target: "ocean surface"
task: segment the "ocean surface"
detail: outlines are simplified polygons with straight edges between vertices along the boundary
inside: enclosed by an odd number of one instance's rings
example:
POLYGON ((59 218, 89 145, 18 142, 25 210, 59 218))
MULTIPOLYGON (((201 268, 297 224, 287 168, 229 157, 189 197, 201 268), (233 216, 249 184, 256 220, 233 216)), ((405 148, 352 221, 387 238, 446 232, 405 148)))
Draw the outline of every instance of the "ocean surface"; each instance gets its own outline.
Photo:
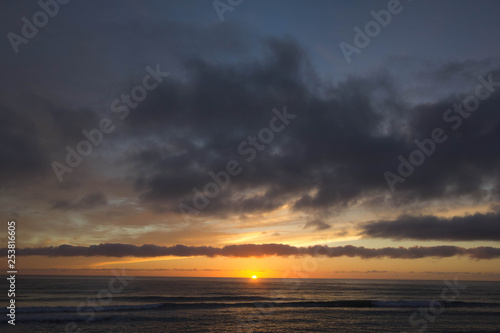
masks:
MULTIPOLYGON (((367 280, 296 279, 268 279, 137 277, 130 279, 111 277, 27 276, 18 275, 16 283, 16 327, 8 325, 7 308, 1 307, 2 319, 0 323, 0 332, 171 332, 323 332, 500 332, 500 282, 486 282, 454 281, 452 276, 449 281, 367 280)), ((8 306, 7 292, 2 292, 1 303, 8 306)))

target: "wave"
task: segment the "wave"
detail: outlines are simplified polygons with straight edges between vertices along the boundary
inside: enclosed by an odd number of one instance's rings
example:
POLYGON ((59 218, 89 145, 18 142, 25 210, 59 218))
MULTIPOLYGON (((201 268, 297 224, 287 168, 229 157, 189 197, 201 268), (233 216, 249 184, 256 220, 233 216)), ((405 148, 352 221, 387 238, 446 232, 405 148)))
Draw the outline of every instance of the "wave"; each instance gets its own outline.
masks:
MULTIPOLYGON (((149 319, 151 314, 144 311, 165 311, 165 313, 159 313, 158 320, 169 321, 190 320, 183 315, 189 314, 189 310, 206 309, 245 308, 260 308, 269 311, 273 308, 329 308, 384 309, 397 309, 427 307, 431 305, 433 301, 385 301, 363 300, 346 300, 342 301, 304 301, 284 302, 272 301, 225 303, 215 302, 175 303, 159 303, 124 305, 114 305, 90 307, 58 306, 16 307, 16 319, 23 322, 81 322, 88 321, 91 316, 93 321, 98 320, 117 320, 121 318, 140 318, 136 316, 145 316, 149 319)), ((444 302, 446 307, 470 309, 471 308, 492 308, 496 317, 500 308, 500 303, 462 302, 454 302, 444 302)), ((0 316, 0 323, 9 320, 9 316, 0 316)), ((0 313, 6 313, 8 309, 2 308, 0 313)))
MULTIPOLYGON (((248 302, 267 301, 278 301, 284 299, 280 299, 257 296, 199 296, 195 297, 179 296, 114 296, 113 300, 119 303, 122 301, 127 302, 131 302, 150 303, 154 302, 161 303, 181 303, 188 302, 186 303, 203 302, 240 302, 244 301, 248 302)), ((73 301, 73 302, 86 301, 88 297, 40 297, 38 298, 29 298, 29 301, 42 302, 50 302, 73 301)), ((287 301, 301 300, 300 299, 287 297, 287 301)), ((8 299, 6 300, 0 298, 0 301, 4 301, 8 302, 8 299)))
MULTIPOLYGON (((287 307, 316 308, 410 308, 427 307, 431 305, 433 301, 422 300, 404 301, 385 301, 363 300, 321 301, 278 301, 267 299, 263 299, 255 302, 237 302, 233 303, 215 302, 182 302, 178 303, 174 302, 169 302, 142 304, 111 305, 101 306, 83 306, 79 307, 71 306, 47 306, 25 307, 16 307, 16 313, 23 314, 64 313, 70 312, 84 314, 92 312, 121 312, 147 310, 179 310, 200 309, 223 308, 242 308, 246 307, 281 308, 287 307)), ((444 306, 458 308, 476 308, 481 307, 500 308, 500 303, 466 302, 454 301, 452 302, 444 302, 444 306)), ((0 309, 0 313, 4 314, 9 311, 5 308, 0 309)))
MULTIPOLYGON (((432 301, 372 301, 373 305, 377 307, 405 308, 406 307, 428 307, 432 305, 436 305, 435 302, 439 302, 437 299, 432 301)), ((486 302, 472 302, 452 301, 448 302, 444 301, 440 301, 443 305, 447 307, 466 308, 491 307, 495 308, 500 307, 500 303, 486 302)))

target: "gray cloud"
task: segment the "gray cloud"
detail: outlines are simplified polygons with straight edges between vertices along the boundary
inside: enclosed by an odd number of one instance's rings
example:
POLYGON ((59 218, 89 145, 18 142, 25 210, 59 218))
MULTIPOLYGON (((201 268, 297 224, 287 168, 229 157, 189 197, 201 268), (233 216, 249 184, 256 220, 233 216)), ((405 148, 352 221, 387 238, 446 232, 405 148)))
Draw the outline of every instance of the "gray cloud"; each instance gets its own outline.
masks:
POLYGON ((394 220, 388 221, 381 221, 365 224, 361 233, 364 237, 388 238, 400 240, 405 239, 433 240, 472 241, 476 240, 493 241, 500 241, 500 213, 488 213, 484 214, 476 213, 477 214, 460 217, 446 218, 441 218, 433 216, 412 216, 404 215, 394 220))
MULTIPOLYGON (((292 209, 305 211, 347 207, 370 195, 383 195, 388 189, 382 173, 387 170, 397 170, 399 154, 408 155, 415 147, 413 140, 425 138, 436 126, 443 126, 442 113, 461 99, 448 99, 410 107, 398 100, 391 76, 377 76, 366 78, 351 78, 333 87, 321 98, 313 91, 311 82, 304 79, 304 71, 309 68, 307 56, 295 42, 275 41, 269 44, 270 56, 242 70, 223 65, 217 66, 198 60, 188 63, 191 84, 183 84, 173 79, 156 98, 147 101, 142 108, 132 115, 130 131, 140 131, 141 126, 162 131, 169 128, 179 135, 168 134, 168 140, 184 150, 177 155, 166 155, 158 148, 147 150, 147 155, 137 154, 129 160, 136 168, 131 177, 136 178, 136 188, 144 202, 160 206, 167 210, 176 210, 179 200, 189 205, 195 188, 201 189, 209 181, 208 172, 222 170, 229 159, 241 161, 244 172, 231 180, 231 184, 202 213, 209 214, 264 212, 273 210, 295 198, 292 209), (249 165, 237 152, 238 144, 249 135, 254 135, 269 122, 271 107, 284 105, 301 119, 291 125, 249 165), (242 198, 237 194, 257 189, 264 189, 258 195, 242 198), (376 106, 378 100, 382 100, 383 110, 376 106)), ((455 132, 445 130, 451 138, 403 184, 399 184, 398 191, 387 203, 397 205, 468 196, 475 200, 486 200, 488 196, 483 187, 493 185, 494 200, 498 199, 496 167, 500 149, 494 142, 498 142, 500 118, 495 111, 500 105, 500 93, 496 92, 487 100, 481 103, 479 110, 455 132)), ((322 85, 312 74, 314 84, 322 85)))
POLYGON ((75 202, 70 202, 66 200, 61 200, 56 202, 52 207, 52 209, 69 210, 83 210, 95 208, 107 205, 107 201, 103 193, 99 192, 92 192, 94 193, 89 193, 85 195, 75 202))
POLYGON ((303 228, 305 229, 308 228, 313 228, 316 230, 323 230, 331 228, 331 225, 328 224, 323 221, 319 220, 314 220, 306 223, 303 228))
MULTIPOLYGON (((418 246, 406 248, 402 247, 370 248, 352 246, 352 245, 334 247, 322 246, 298 247, 282 244, 259 244, 230 245, 219 248, 208 246, 190 246, 178 245, 169 247, 152 245, 145 245, 139 246, 127 244, 99 244, 101 245, 82 246, 62 245, 55 247, 25 248, 17 250, 20 256, 30 256, 37 255, 54 257, 93 256, 122 257, 141 257, 174 256, 180 257, 193 256, 200 256, 213 257, 217 256, 234 257, 295 256, 325 256, 330 258, 343 256, 352 257, 358 257, 363 259, 380 258, 402 259, 439 258, 462 256, 477 260, 500 258, 500 248, 485 247, 465 248, 454 246, 442 246, 424 247, 418 246)), ((6 253, 8 249, 1 249, 6 253)))

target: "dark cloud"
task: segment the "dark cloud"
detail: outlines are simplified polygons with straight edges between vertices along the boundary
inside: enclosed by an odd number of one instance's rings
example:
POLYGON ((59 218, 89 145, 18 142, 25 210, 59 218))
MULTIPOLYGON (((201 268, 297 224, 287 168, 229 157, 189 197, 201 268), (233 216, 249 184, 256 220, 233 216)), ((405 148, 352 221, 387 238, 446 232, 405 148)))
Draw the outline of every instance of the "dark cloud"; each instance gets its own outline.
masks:
POLYGON ((56 202, 52 207, 52 209, 69 210, 84 210, 91 209, 107 205, 107 201, 103 193, 99 192, 92 192, 94 193, 89 193, 85 195, 81 198, 75 202, 71 202, 66 200, 61 200, 56 202))
MULTIPOLYGON (((268 41, 269 55, 264 60, 248 63, 241 69, 231 65, 214 65, 198 59, 187 63, 189 83, 182 83, 172 78, 167 85, 161 87, 162 93, 146 101, 142 107, 131 116, 130 131, 140 131, 141 126, 155 129, 159 139, 167 141, 180 149, 176 155, 166 155, 157 149, 149 150, 147 155, 137 154, 128 160, 135 166, 133 174, 140 197, 146 202, 161 206, 166 210, 178 210, 178 203, 183 202, 192 207, 193 187, 203 191, 203 186, 212 181, 207 172, 222 170, 229 159, 240 161, 245 171, 231 179, 231 185, 223 191, 203 210, 203 214, 217 214, 261 212, 271 211, 293 200, 293 209, 306 211, 348 207, 367 197, 386 197, 385 204, 397 206, 440 199, 445 200, 466 196, 477 201, 488 200, 490 194, 484 187, 493 186, 492 193, 497 193, 500 148, 495 144, 500 138, 500 118, 495 110, 500 106, 500 92, 493 93, 469 119, 464 119, 460 128, 454 132, 442 119, 443 113, 455 103, 461 102, 466 95, 414 106, 405 105, 397 96, 398 91, 391 76, 383 75, 361 78, 349 78, 335 86, 328 88, 317 79, 310 67, 307 55, 294 41, 268 41), (383 175, 385 171, 397 172, 399 155, 407 156, 416 148, 414 140, 427 138, 435 127, 443 127, 450 139, 436 148, 436 152, 402 184, 398 184, 396 193, 386 198, 388 187, 383 175), (292 123, 249 164, 237 152, 238 145, 250 135, 255 135, 269 123, 272 107, 282 108, 285 104, 290 113, 297 114, 297 120, 292 123), (313 88, 319 85, 325 90, 321 95, 313 88), (255 195, 240 195, 256 191, 255 195)), ((472 91, 479 82, 469 82, 472 91)), ((494 72, 494 81, 500 78, 499 72, 494 72)))
POLYGON ((22 177, 30 177, 35 180, 45 171, 49 169, 49 161, 37 139, 39 132, 36 125, 36 118, 30 117, 26 114, 20 112, 0 105, 0 140, 2 144, 0 147, 0 177, 3 186, 11 185, 18 179, 22 177))
POLYGON ((363 274, 380 273, 397 273, 393 271, 389 271, 383 270, 385 271, 374 270, 362 271, 353 270, 349 271, 333 271, 336 273, 359 273, 363 274))
POLYGON ((98 124, 99 118, 97 113, 89 109, 77 109, 69 110, 38 96, 29 95, 17 103, 17 107, 7 107, 0 104, 0 140, 5 143, 0 148, 0 178, 2 182, 1 187, 5 188, 22 186, 27 184, 31 186, 41 183, 53 183, 57 182, 50 163, 56 160, 64 163, 64 159, 67 153, 64 146, 68 145, 74 148, 79 141, 85 139, 81 130, 90 129, 98 124))
MULTIPOLYGON (((151 245, 145 245, 139 246, 127 244, 101 244, 86 247, 80 246, 63 245, 55 247, 33 248, 26 248, 17 250, 19 255, 24 256, 38 255, 56 257, 89 256, 126 257, 140 257, 173 256, 181 257, 194 256, 202 256, 213 257, 217 256, 234 257, 295 256, 325 256, 330 258, 343 256, 352 257, 358 257, 364 259, 378 258, 405 259, 417 259, 430 257, 437 258, 444 258, 458 256, 464 256, 474 260, 500 258, 500 248, 485 247, 465 248, 454 246, 442 246, 424 247, 418 246, 407 248, 402 247, 394 248, 389 247, 376 249, 348 245, 335 247, 322 246, 298 247, 282 244, 259 244, 229 245, 222 248, 218 248, 207 246, 190 246, 178 245, 170 247, 151 245)), ((6 249, 1 250, 6 253, 6 249)))
POLYGON ((331 226, 323 221, 319 220, 314 220, 306 223, 303 228, 305 229, 308 228, 313 228, 316 230, 323 230, 331 228, 331 226))
POLYGON ((388 221, 381 221, 365 224, 361 235, 371 238, 388 238, 400 240, 405 239, 432 240, 473 241, 473 240, 494 241, 500 241, 500 213, 488 213, 484 214, 476 213, 477 214, 460 217, 446 218, 441 218, 433 216, 412 216, 404 215, 394 220, 388 221))

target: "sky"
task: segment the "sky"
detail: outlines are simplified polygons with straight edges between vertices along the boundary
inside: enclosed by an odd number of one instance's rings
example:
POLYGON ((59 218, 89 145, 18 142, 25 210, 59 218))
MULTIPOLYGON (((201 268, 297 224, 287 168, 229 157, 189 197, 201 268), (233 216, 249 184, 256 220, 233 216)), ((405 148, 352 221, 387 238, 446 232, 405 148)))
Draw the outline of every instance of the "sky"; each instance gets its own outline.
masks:
POLYGON ((259 0, 111 1, 45 0, 39 3, 31 1, 1 2, 3 46, 0 50, 0 221, 0 248, 7 254, 7 221, 16 221, 17 268, 21 274, 108 275, 114 269, 126 269, 130 275, 224 277, 410 279, 500 280, 500 46, 497 41, 499 1, 351 1, 259 0))

